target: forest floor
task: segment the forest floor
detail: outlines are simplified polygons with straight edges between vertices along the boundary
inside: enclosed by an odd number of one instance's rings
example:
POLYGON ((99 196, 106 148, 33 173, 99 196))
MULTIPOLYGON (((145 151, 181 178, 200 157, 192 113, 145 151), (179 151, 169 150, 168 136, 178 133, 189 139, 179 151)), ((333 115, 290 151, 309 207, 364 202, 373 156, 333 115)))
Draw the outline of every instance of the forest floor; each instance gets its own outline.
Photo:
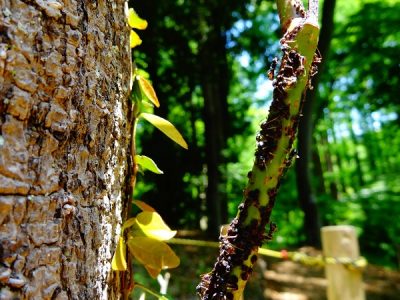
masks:
MULTIPOLYGON (((326 289, 327 283, 323 268, 306 266, 290 261, 284 261, 262 257, 258 261, 255 269, 246 289, 244 297, 245 300, 326 300, 326 289)), ((174 247, 174 249, 181 258, 181 264, 178 268, 168 271, 171 275, 168 287, 168 299, 179 300, 197 300, 195 293, 195 288, 199 281, 200 274, 209 272, 214 262, 217 253, 216 249, 189 247, 174 247)), ((400 272, 392 271, 379 266, 368 265, 363 274, 367 300, 400 300, 400 272)), ((149 276, 139 266, 135 266, 135 280, 148 286, 157 291, 159 287, 156 280, 148 280, 149 276)), ((319 255, 319 251, 309 248, 298 249, 308 254, 319 255)), ((132 299, 138 299, 137 295, 132 299)), ((151 296, 145 299, 152 299, 151 296)))
MULTIPOLYGON (((261 261, 258 266, 259 271, 256 275, 260 281, 264 280, 266 285, 263 294, 264 298, 256 298, 258 299, 281 300, 322 300, 326 299, 327 280, 325 278, 325 273, 323 268, 319 267, 312 267, 289 261, 278 261, 267 263, 261 261)), ((381 267, 369 264, 363 273, 363 280, 365 285, 366 297, 369 300, 400 300, 400 272, 391 271, 381 267)), ((315 254, 319 254, 318 251, 310 250, 315 254)), ((250 296, 248 299, 255 299, 250 296)), ((299 250, 304 251, 304 249, 299 250)))

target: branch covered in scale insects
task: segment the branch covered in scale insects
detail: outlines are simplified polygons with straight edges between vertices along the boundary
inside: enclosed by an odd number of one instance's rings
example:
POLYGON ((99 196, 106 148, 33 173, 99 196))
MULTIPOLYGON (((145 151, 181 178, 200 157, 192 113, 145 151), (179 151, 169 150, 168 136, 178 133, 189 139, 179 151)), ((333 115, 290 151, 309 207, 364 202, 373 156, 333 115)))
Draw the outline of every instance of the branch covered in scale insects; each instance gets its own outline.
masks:
POLYGON ((274 79, 273 99, 267 119, 261 124, 260 129, 256 137, 257 146, 253 168, 248 174, 248 183, 244 191, 244 201, 239 205, 237 215, 225 232, 220 234, 220 252, 212 271, 203 275, 200 283, 197 288, 198 294, 202 300, 218 299, 235 300, 241 299, 246 284, 253 270, 253 266, 257 260, 258 249, 263 242, 271 239, 276 225, 270 222, 270 218, 281 179, 290 165, 295 153, 292 147, 296 134, 305 91, 309 86, 312 75, 316 73, 316 65, 320 60, 315 54, 318 41, 319 28, 315 14, 315 0, 313 6, 313 13, 306 11, 300 1, 278 0, 278 7, 282 28, 284 33, 281 42, 282 54, 280 68, 276 76, 272 70, 268 76, 274 79))

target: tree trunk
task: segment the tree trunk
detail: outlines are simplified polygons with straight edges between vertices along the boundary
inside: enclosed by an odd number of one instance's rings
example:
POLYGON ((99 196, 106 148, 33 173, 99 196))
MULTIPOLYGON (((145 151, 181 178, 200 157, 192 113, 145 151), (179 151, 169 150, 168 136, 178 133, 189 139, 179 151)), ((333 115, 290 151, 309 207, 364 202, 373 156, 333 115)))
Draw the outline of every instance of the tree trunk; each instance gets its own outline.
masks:
MULTIPOLYGON (((299 123, 298 142, 298 148, 300 159, 297 160, 296 167, 297 183, 300 205, 304 213, 304 228, 308 245, 320 246, 320 238, 319 229, 321 224, 316 203, 315 197, 312 190, 311 175, 312 141, 313 130, 314 126, 313 113, 317 99, 317 93, 319 80, 323 67, 324 59, 319 67, 319 72, 314 78, 313 83, 314 89, 308 92, 303 111, 304 116, 299 123)), ((327 56, 329 49, 333 28, 333 14, 336 0, 325 0, 323 7, 323 12, 321 32, 318 47, 323 57, 327 56)))
POLYGON ((332 178, 331 187, 331 195, 334 199, 338 199, 338 188, 333 186, 338 183, 340 185, 342 194, 346 194, 347 188, 349 185, 348 181, 349 177, 348 175, 346 166, 349 166, 349 161, 346 140, 337 137, 340 131, 335 128, 333 118, 329 117, 327 121, 329 125, 329 135, 332 139, 331 148, 332 148, 332 152, 330 156, 331 166, 332 171, 334 175, 332 178))
MULTIPOLYGON (((329 191, 330 194, 333 199, 338 200, 339 189, 338 186, 340 187, 342 192, 345 193, 345 183, 341 175, 337 180, 334 169, 333 157, 337 158, 336 159, 336 166, 339 170, 338 173, 340 173, 341 167, 341 162, 340 155, 336 153, 331 153, 330 148, 331 148, 330 144, 328 140, 328 130, 321 132, 321 137, 320 141, 324 146, 325 151, 324 152, 324 159, 326 167, 326 171, 331 174, 328 181, 329 191)), ((326 121, 329 125, 332 122, 326 121)), ((335 138, 334 134, 333 136, 334 140, 335 138)), ((335 145, 337 144, 333 143, 335 145)))
POLYGON ((358 143, 359 145, 358 139, 353 129, 352 124, 352 120, 350 116, 349 115, 349 119, 347 119, 348 128, 350 133, 350 138, 351 138, 354 149, 353 153, 356 167, 355 172, 356 174, 358 190, 365 185, 365 182, 362 168, 362 164, 359 152, 357 148, 358 148, 358 143))
POLYGON ((314 135, 313 142, 315 146, 312 149, 312 151, 313 173, 317 181, 317 190, 318 194, 325 194, 326 192, 325 188, 324 177, 320 155, 320 152, 317 146, 317 139, 314 135))
POLYGON ((225 190, 222 186, 225 182, 220 168, 222 167, 222 151, 225 146, 226 140, 226 129, 228 118, 227 101, 228 87, 229 83, 225 44, 226 44, 226 37, 221 33, 222 29, 216 24, 213 32, 209 33, 206 43, 204 44, 200 54, 202 81, 201 83, 204 100, 205 147, 206 154, 207 176, 208 180, 206 193, 208 224, 208 230, 211 235, 218 237, 220 225, 227 223, 227 202, 225 190))
POLYGON ((130 57, 128 34, 124 13, 124 1, 105 0, 101 1, 67 0, 63 2, 0 0, 0 154, 0 234, 1 282, 0 299, 115 299, 119 297, 119 282, 111 271, 111 260, 118 235, 121 211, 125 194, 123 189, 128 170, 127 165, 130 126, 127 117, 129 110, 127 101, 130 73, 130 57))

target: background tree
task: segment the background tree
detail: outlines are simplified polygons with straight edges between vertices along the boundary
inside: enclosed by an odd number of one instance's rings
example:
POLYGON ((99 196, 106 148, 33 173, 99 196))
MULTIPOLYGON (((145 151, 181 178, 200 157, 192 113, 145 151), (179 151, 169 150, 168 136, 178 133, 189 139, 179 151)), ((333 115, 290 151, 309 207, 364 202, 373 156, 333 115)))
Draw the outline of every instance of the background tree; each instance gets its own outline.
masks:
MULTIPOLYGON (((139 13, 147 17, 150 24, 142 49, 150 66, 149 71, 154 84, 159 93, 159 98, 165 100, 169 105, 159 113, 164 116, 168 114, 182 122, 185 136, 191 137, 192 152, 185 154, 177 153, 174 147, 163 147, 162 153, 157 141, 161 141, 155 132, 150 141, 143 141, 143 148, 156 158, 160 159, 170 157, 163 168, 169 176, 167 180, 163 178, 154 178, 156 184, 152 190, 146 195, 155 206, 166 211, 165 217, 172 225, 177 223, 176 215, 182 215, 190 208, 194 208, 191 216, 187 216, 186 222, 199 224, 201 210, 208 217, 208 227, 214 236, 219 232, 219 225, 227 222, 226 179, 226 158, 222 153, 228 138, 233 134, 232 129, 233 116, 228 110, 228 94, 231 81, 232 64, 227 53, 227 33, 244 9, 246 3, 241 1, 222 3, 215 1, 206 1, 198 3, 175 1, 167 3, 156 3, 152 1, 144 1, 135 4, 139 13), (205 185, 200 179, 192 183, 188 181, 188 174, 207 180, 205 185), (176 203, 172 208, 170 203, 176 203), (153 45, 160 45, 156 49, 153 45), (156 196, 160 194, 164 197, 156 196)), ((137 59, 140 66, 140 55, 137 59)))
POLYGON ((128 173, 126 152, 129 147, 130 125, 128 121, 129 110, 127 99, 130 79, 128 32, 124 11, 124 1, 102 1, 94 3, 81 0, 48 3, 12 1, 1 1, 0 28, 0 193, 0 249, 2 282, 0 299, 113 299, 119 296, 119 283, 111 271, 111 259, 115 246, 121 211, 125 198, 124 183, 128 173))
POLYGON ((316 127, 316 135, 322 134, 326 130, 331 150, 343 161, 339 169, 338 158, 334 163, 332 176, 327 177, 326 184, 342 181, 345 187, 339 194, 339 202, 324 203, 320 201, 324 224, 351 223, 359 226, 361 234, 360 238, 361 246, 373 261, 388 264, 396 262, 396 246, 400 242, 392 231, 398 229, 397 224, 391 223, 386 217, 388 210, 398 208, 399 192, 396 184, 400 158, 397 151, 400 139, 398 132, 399 107, 397 99, 399 80, 399 76, 393 75, 399 73, 400 69, 395 57, 399 50, 400 37, 398 31, 399 21, 397 16, 400 11, 400 5, 394 1, 346 2, 338 2, 338 11, 347 13, 335 16, 335 28, 332 42, 331 53, 321 80, 320 91, 321 95, 330 101, 324 110, 324 116, 316 127), (382 228, 376 224, 392 224, 382 228))
MULTIPOLYGON (((318 241, 318 224, 336 224, 345 222, 359 226, 362 233, 366 221, 359 193, 364 189, 370 190, 375 183, 384 184, 392 196, 397 193, 391 183, 397 177, 392 173, 399 169, 399 156, 395 151, 398 139, 397 131, 396 76, 387 76, 398 70, 395 60, 399 37, 395 31, 397 4, 390 0, 381 2, 337 1, 338 9, 331 10, 334 1, 325 1, 325 11, 335 14, 322 20, 322 30, 332 29, 332 40, 329 53, 323 55, 326 64, 314 92, 318 94, 312 109, 311 129, 317 147, 312 147, 314 154, 307 164, 312 173, 309 182, 316 199, 314 206, 320 210, 320 222, 310 214, 306 217, 313 230, 313 238, 306 237, 303 230, 305 213, 299 206, 295 175, 291 170, 287 174, 277 201, 281 204, 273 211, 276 218, 287 220, 285 225, 281 226, 271 247, 300 246, 307 240, 318 241), (356 136, 350 139, 349 121, 356 136), (363 186, 357 174, 357 167, 362 172, 363 186), (389 69, 389 74, 382 67, 378 67, 379 62, 389 69), (387 147, 387 140, 392 141, 393 147, 387 147), (323 169, 318 171, 318 157, 323 169), (375 36, 362 29, 367 27, 375 36), (335 26, 329 25, 328 18, 335 26)), ((197 228, 201 218, 209 211, 205 198, 207 179, 203 90, 199 78, 210 75, 206 72, 200 72, 199 59, 200 47, 211 34, 201 34, 204 27, 214 28, 215 18, 207 19, 210 24, 199 23, 200 18, 193 18, 193 12, 199 10, 198 14, 212 14, 208 10, 217 5, 209 1, 196 5, 180 1, 172 1, 162 4, 140 3, 144 16, 151 15, 155 23, 148 33, 153 42, 144 43, 135 55, 138 61, 144 58, 152 60, 151 78, 160 93, 160 98, 168 102, 163 111, 190 139, 191 151, 179 152, 174 146, 162 147, 149 139, 162 139, 156 132, 152 133, 146 128, 141 129, 148 133, 149 141, 143 141, 143 151, 155 157, 170 176, 166 178, 145 175, 146 181, 155 183, 138 187, 143 197, 168 214, 167 223, 189 228, 197 228)), ((229 70, 228 111, 227 134, 219 169, 226 170, 226 184, 220 185, 220 193, 225 193, 230 200, 228 204, 228 216, 232 217, 240 199, 251 157, 245 154, 255 148, 251 135, 264 117, 259 106, 264 105, 270 91, 266 72, 273 57, 277 55, 279 44, 279 25, 271 1, 256 1, 247 3, 241 9, 233 10, 233 19, 230 26, 224 26, 226 39, 225 50, 229 70), (249 103, 249 99, 256 99, 253 103, 249 103)), ((377 217, 386 204, 386 200, 373 211, 377 217)), ((218 64, 209 68, 213 73, 218 64)), ((306 171, 297 167, 301 175, 306 171)), ((225 14, 229 7, 219 13, 225 14)))
MULTIPOLYGON (((321 222, 315 197, 312 186, 311 175, 311 167, 313 148, 312 142, 313 138, 313 132, 315 127, 316 117, 322 115, 316 111, 321 110, 325 107, 317 102, 324 102, 318 99, 318 86, 320 78, 320 74, 324 71, 325 59, 323 59, 319 67, 319 74, 316 75, 312 82, 313 88, 306 96, 303 113, 303 117, 299 123, 298 144, 299 158, 296 164, 296 173, 298 194, 300 205, 304 213, 304 229, 306 236, 306 241, 309 245, 320 246, 320 230, 321 222)), ((328 56, 333 29, 333 19, 336 1, 334 0, 326 0, 323 4, 323 8, 321 32, 318 47, 321 56, 324 58, 328 56)), ((318 161, 317 152, 316 151, 315 156, 314 164, 318 161)))

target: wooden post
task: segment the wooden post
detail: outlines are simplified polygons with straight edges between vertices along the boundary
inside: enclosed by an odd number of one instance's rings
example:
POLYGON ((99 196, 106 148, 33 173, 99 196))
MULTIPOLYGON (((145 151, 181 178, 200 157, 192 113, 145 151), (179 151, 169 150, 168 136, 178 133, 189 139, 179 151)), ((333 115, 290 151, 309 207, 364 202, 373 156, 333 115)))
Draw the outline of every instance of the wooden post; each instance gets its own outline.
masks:
MULTIPOLYGON (((333 264, 327 263, 325 269, 326 277, 328 282, 327 293, 327 300, 365 300, 365 294, 362 279, 362 274, 361 270, 347 267, 341 264, 333 264)), ((321 229, 323 252, 324 256, 328 258, 336 258, 340 260, 340 258, 359 259, 359 246, 354 226, 342 226, 326 226, 321 229)))

